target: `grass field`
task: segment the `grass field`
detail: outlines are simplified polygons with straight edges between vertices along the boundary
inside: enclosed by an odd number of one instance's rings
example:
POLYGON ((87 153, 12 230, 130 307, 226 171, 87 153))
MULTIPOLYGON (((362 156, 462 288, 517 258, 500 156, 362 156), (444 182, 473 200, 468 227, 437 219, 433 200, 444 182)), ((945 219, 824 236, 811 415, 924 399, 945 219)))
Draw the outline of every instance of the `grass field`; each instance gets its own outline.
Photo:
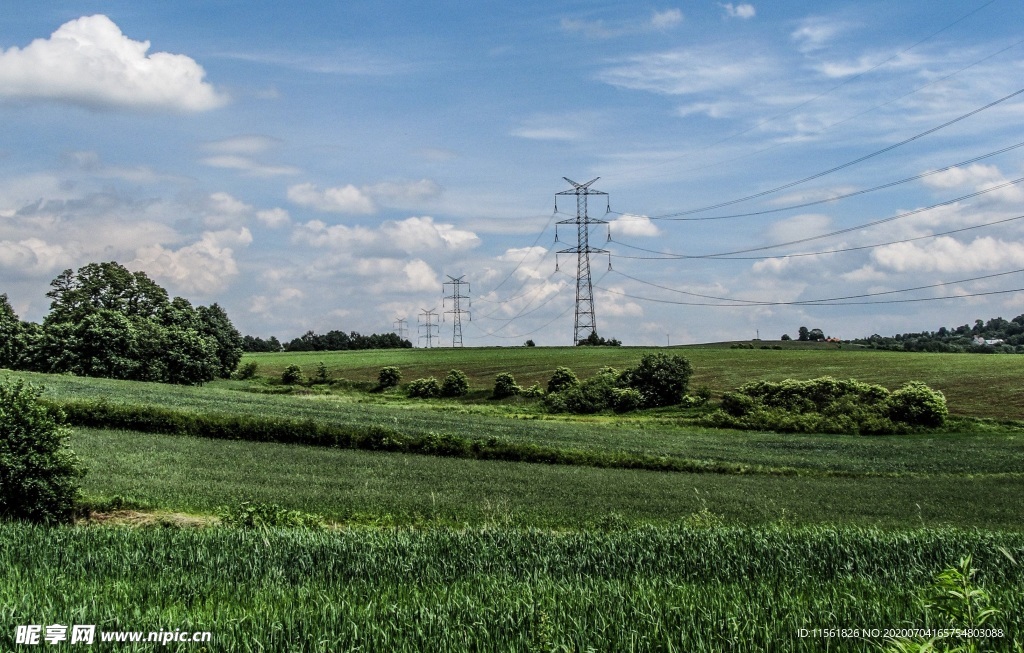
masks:
POLYGON ((257 361, 263 375, 278 378, 288 364, 298 364, 308 376, 314 375, 318 362, 324 362, 332 377, 374 384, 380 368, 389 364, 401 368, 405 382, 432 375, 440 379, 452 368, 464 370, 475 388, 490 390, 498 373, 510 371, 524 387, 537 382, 544 386, 557 366, 568 365, 583 379, 606 365, 621 369, 636 364, 644 353, 669 351, 689 359, 694 367, 692 387, 705 385, 719 394, 751 380, 807 379, 827 375, 839 378, 852 378, 893 388, 916 379, 944 392, 953 414, 1010 419, 1024 419, 1024 357, 1011 355, 932 354, 879 351, 822 344, 810 349, 806 343, 767 343, 786 347, 782 350, 730 349, 723 347, 681 347, 675 348, 593 347, 429 349, 248 354, 243 361, 257 361))
POLYGON ((610 455, 626 454, 752 466, 746 473, 688 473, 480 460, 95 428, 74 427, 70 443, 89 469, 82 490, 95 505, 117 497, 156 516, 147 522, 181 524, 170 512, 207 517, 244 501, 273 503, 323 516, 335 524, 327 531, 243 531, 222 527, 193 529, 86 526, 49 529, 0 524, 0 610, 5 623, 95 623, 109 629, 213 630, 211 651, 332 650, 634 650, 639 651, 880 650, 881 639, 800 639, 798 628, 942 626, 920 601, 936 574, 971 553, 1007 636, 985 641, 983 650, 1020 651, 1024 565, 1011 563, 1004 551, 1024 563, 1024 445, 1022 359, 1012 356, 913 354, 843 349, 740 350, 710 347, 672 349, 692 361, 695 371, 691 386, 708 385, 716 395, 750 380, 837 376, 894 386, 920 379, 945 392, 956 419, 941 431, 901 436, 794 435, 713 429, 697 425, 692 414, 674 409, 620 415, 558 416, 546 414, 535 399, 488 400, 495 374, 510 370, 520 384, 545 383, 556 366, 570 365, 582 378, 607 365, 624 369, 650 350, 634 348, 530 348, 267 354, 246 357, 261 366, 254 381, 220 381, 198 388, 6 372, 44 386, 50 401, 97 400, 130 407, 153 406, 198 416, 242 416, 254 420, 304 420, 341 427, 378 425, 409 436, 440 434, 610 455), (399 366, 406 381, 459 368, 469 375, 473 392, 464 400, 410 400, 400 391, 372 392, 378 369, 399 366), (295 362, 310 376, 322 360, 334 384, 288 389, 273 379, 295 362))
MULTIPOLYGON (((556 533, 529 529, 358 529, 338 532, 96 528, 40 528, 0 524, 0 604, 6 623, 96 624, 99 630, 197 630, 213 632, 209 651, 822 651, 873 651, 884 641, 882 636, 830 639, 798 636, 799 628, 889 628, 938 626, 920 604, 936 574, 969 551, 999 613, 990 623, 1003 637, 971 640, 986 650, 1010 651, 1024 638, 1018 618, 1024 604, 1024 569, 1011 564, 1000 550, 1024 553, 1024 536, 963 531, 920 530, 898 533, 859 529, 642 528, 613 532, 556 533)), ((124 645, 98 645, 93 650, 125 650, 124 645)), ((169 650, 202 650, 187 644, 169 650)))

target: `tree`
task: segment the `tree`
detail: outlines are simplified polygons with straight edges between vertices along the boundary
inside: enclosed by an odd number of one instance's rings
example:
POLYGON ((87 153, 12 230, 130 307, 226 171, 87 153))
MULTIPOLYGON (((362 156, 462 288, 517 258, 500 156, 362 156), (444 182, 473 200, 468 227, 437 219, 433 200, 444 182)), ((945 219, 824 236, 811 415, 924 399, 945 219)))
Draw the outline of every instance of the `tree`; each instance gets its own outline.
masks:
POLYGON ((469 387, 468 379, 465 373, 456 369, 452 369, 448 374, 443 381, 440 390, 440 396, 445 397, 458 397, 468 395, 469 387))
POLYGON ((804 341, 802 342, 808 341, 809 337, 809 330, 804 326, 800 326, 798 332, 798 341, 804 341))
POLYGON ((218 305, 196 309, 184 298, 169 299, 166 291, 141 272, 131 272, 115 262, 87 264, 76 272, 67 269, 51 283, 51 309, 31 350, 34 368, 43 371, 122 379, 188 384, 204 383, 218 376, 229 376, 240 360, 242 340, 225 313, 218 305))
POLYGON ((22 356, 24 345, 24 330, 16 314, 10 304, 6 294, 0 294, 0 368, 14 369, 22 356))
POLYGON ((208 307, 201 306, 196 309, 200 323, 200 333, 214 340, 216 348, 216 356, 219 362, 217 376, 224 378, 229 378, 240 362, 243 352, 243 342, 241 333, 233 326, 225 311, 216 302, 208 307))
POLYGON ((808 334, 808 340, 816 342, 823 341, 825 340, 825 335, 821 329, 816 328, 811 330, 808 334))
POLYGON ((692 367, 688 360, 677 355, 667 355, 662 353, 644 354, 639 365, 624 371, 619 378, 621 384, 639 391, 644 396, 644 407, 656 407, 674 405, 680 403, 687 390, 692 371, 692 367))
POLYGON ((49 523, 71 521, 78 492, 78 479, 85 474, 77 458, 67 445, 68 430, 61 427, 62 415, 44 406, 38 400, 42 389, 20 382, 0 382, 0 519, 20 519, 49 523))
POLYGON ((781 338, 782 341, 790 341, 793 339, 787 334, 783 334, 781 338))

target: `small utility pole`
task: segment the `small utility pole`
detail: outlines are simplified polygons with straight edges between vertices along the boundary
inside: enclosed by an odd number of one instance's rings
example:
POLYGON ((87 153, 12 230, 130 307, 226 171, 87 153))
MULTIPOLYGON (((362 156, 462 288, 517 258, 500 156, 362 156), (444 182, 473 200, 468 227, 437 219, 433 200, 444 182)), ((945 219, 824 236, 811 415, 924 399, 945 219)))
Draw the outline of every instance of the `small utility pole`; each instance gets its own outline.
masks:
POLYGON ((461 287, 465 285, 467 293, 471 290, 469 282, 464 280, 464 275, 457 278, 447 275, 449 281, 444 282, 443 286, 452 286, 452 294, 443 298, 443 308, 445 305, 444 301, 453 300, 453 309, 444 312, 447 314, 453 314, 453 334, 452 347, 463 347, 463 342, 461 320, 461 314, 466 313, 471 321, 471 313, 461 308, 460 300, 464 299, 468 300, 470 296, 461 294, 461 287))
POLYGON ((431 348, 433 345, 433 339, 435 337, 435 332, 439 327, 434 320, 437 316, 435 309, 421 309, 419 316, 418 330, 425 330, 424 334, 419 336, 420 340, 426 339, 426 348, 431 348))

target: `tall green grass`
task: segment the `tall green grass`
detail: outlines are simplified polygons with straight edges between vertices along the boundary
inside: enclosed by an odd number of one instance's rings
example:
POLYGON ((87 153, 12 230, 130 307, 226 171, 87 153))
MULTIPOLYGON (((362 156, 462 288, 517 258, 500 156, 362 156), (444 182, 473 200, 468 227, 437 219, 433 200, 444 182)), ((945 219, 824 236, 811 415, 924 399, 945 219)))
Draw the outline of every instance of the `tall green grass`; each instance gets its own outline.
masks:
POLYGON ((878 641, 799 638, 799 628, 937 626, 917 598, 939 571, 971 552, 982 582, 1003 612, 990 625, 1005 630, 1003 639, 982 641, 985 650, 1007 651, 1024 638, 1020 619, 1024 605, 1024 571, 1009 564, 999 549, 1024 553, 1024 536, 951 530, 923 530, 892 533, 866 529, 645 528, 620 532, 557 533, 506 529, 355 530, 339 532, 81 528, 44 528, 6 524, 0 526, 0 621, 10 626, 3 638, 13 637, 13 624, 95 624, 102 630, 209 630, 214 634, 209 651, 554 651, 765 651, 870 651, 878 641))

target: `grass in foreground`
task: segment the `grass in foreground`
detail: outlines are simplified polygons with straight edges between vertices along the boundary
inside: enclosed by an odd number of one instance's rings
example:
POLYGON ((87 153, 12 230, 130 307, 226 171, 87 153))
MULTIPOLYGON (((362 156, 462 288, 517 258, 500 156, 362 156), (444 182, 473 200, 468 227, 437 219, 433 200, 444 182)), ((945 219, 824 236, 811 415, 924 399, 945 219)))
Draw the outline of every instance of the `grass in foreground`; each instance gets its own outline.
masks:
MULTIPOLYGON (((764 651, 875 651, 882 639, 798 637, 799 628, 944 627, 923 609, 918 597, 940 571, 970 553, 994 604, 1002 610, 987 626, 1004 630, 1000 639, 974 640, 986 650, 1009 651, 1024 638, 1020 619, 1024 605, 1024 569, 1011 565, 999 550, 1024 553, 1024 536, 948 530, 921 530, 892 533, 861 529, 644 528, 619 532, 550 533, 533 529, 304 531, 209 529, 47 528, 2 524, 0 528, 0 599, 5 624, 96 624, 99 630, 165 630, 212 631, 211 651, 335 651, 346 650, 433 651, 764 651)), ((124 645, 98 645, 92 650, 124 650, 124 645)))

